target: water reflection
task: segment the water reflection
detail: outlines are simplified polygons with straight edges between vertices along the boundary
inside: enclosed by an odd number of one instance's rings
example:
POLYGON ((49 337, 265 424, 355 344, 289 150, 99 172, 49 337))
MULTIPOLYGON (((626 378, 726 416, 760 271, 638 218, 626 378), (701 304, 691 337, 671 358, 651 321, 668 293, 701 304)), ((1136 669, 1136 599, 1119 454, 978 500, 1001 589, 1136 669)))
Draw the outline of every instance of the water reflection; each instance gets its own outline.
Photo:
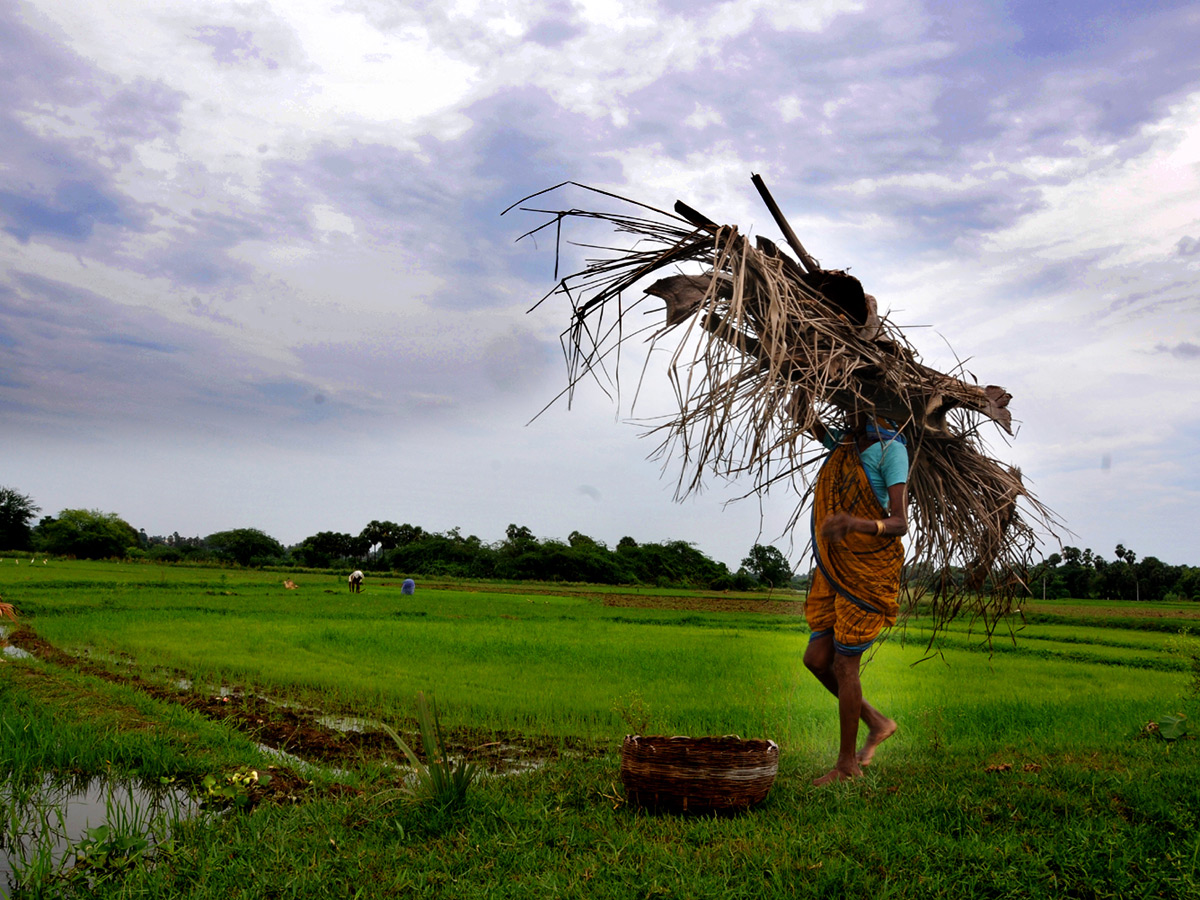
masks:
POLYGON ((68 781, 48 777, 42 782, 28 787, 7 781, 0 784, 0 896, 4 896, 21 881, 22 873, 52 873, 74 865, 79 845, 102 834, 94 830, 106 825, 108 839, 124 839, 136 846, 145 846, 147 852, 168 834, 173 824, 196 813, 199 803, 179 787, 97 778, 68 781))
POLYGON ((7 639, 12 629, 8 626, 0 625, 0 654, 6 657, 14 659, 27 659, 32 658, 32 654, 20 648, 7 643, 7 639))
POLYGON ((345 733, 357 733, 378 732, 382 730, 381 723, 377 720, 358 717, 327 715, 322 715, 315 718, 316 723, 330 729, 345 733))

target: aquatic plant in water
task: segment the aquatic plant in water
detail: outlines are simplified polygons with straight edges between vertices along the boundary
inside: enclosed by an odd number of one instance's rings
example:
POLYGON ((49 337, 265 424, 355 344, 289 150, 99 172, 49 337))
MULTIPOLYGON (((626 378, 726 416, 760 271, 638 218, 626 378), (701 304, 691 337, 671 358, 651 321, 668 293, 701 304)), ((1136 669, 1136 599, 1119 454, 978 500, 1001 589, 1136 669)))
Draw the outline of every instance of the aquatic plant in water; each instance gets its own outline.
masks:
POLYGON ((270 782, 271 776, 253 769, 240 769, 221 779, 209 774, 202 779, 201 784, 207 802, 216 806, 232 806, 245 809, 250 803, 252 789, 257 785, 265 786, 270 782))
POLYGON ((7 878, 10 886, 39 895, 55 883, 68 895, 72 889, 86 894, 100 883, 115 878, 173 848, 171 833, 182 817, 187 815, 191 805, 179 794, 168 789, 161 791, 131 783, 94 779, 79 788, 49 780, 36 784, 3 783, 0 789, 6 811, 3 822, 4 839, 0 843, 0 882, 7 878), (78 822, 81 816, 103 815, 103 823, 95 826, 78 822), (71 835, 82 825, 81 836, 73 839, 71 835))

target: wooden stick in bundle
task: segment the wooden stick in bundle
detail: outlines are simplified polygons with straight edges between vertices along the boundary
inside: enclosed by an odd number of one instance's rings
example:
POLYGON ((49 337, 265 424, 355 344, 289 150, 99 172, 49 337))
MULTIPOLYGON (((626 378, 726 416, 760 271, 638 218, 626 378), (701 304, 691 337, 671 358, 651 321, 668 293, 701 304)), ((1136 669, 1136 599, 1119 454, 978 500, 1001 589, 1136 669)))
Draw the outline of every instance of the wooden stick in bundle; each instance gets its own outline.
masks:
POLYGON ((801 262, 809 272, 817 272, 820 268, 819 263, 813 258, 806 251, 767 188, 761 176, 757 174, 752 174, 752 181, 774 219, 781 232, 801 262))

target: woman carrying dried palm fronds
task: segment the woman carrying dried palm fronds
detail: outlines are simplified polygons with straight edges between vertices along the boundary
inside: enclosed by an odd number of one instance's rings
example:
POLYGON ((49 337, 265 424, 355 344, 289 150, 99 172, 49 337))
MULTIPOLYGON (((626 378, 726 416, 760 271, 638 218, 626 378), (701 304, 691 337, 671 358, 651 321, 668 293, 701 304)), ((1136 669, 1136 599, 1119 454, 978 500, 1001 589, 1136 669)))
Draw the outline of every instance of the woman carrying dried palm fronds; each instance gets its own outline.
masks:
POLYGON ((793 531, 813 498, 816 470, 826 453, 812 438, 823 422, 851 432, 862 414, 894 420, 907 437, 910 466, 907 483, 908 555, 902 572, 900 598, 907 613, 920 608, 931 617, 930 644, 946 624, 964 612, 989 635, 1026 590, 1025 574, 1042 532, 1052 533, 1053 515, 1029 492, 1018 471, 991 458, 979 432, 988 419, 1011 435, 1008 391, 928 368, 858 280, 844 271, 823 269, 802 247, 756 175, 755 180, 796 258, 760 236, 752 242, 734 226, 717 224, 679 201, 673 213, 580 185, 576 186, 635 208, 636 214, 568 209, 521 208, 549 218, 529 235, 569 219, 604 223, 635 239, 633 245, 587 261, 582 270, 564 277, 549 295, 565 295, 573 313, 562 338, 568 364, 568 396, 585 377, 612 382, 626 340, 647 333, 653 346, 674 337, 675 345, 668 373, 679 406, 675 415, 655 430, 662 439, 658 452, 680 460, 679 497, 699 489, 707 477, 751 479, 748 495, 765 494, 773 487, 795 489, 800 500, 786 530, 793 531), (665 301, 665 316, 644 327, 630 327, 647 296, 665 301))
POLYGON ((904 554, 900 539, 907 531, 906 492, 908 461, 905 438, 894 430, 894 423, 873 422, 863 413, 850 433, 831 433, 818 423, 813 432, 831 451, 816 478, 812 516, 812 535, 816 566, 804 609, 811 633, 803 663, 839 701, 839 754, 834 768, 813 782, 822 785, 861 776, 861 765, 870 765, 877 747, 897 730, 895 721, 879 712, 863 698, 860 676, 860 659, 886 627, 894 626, 899 609, 898 598, 904 554), (869 730, 862 749, 856 752, 860 717, 869 730))

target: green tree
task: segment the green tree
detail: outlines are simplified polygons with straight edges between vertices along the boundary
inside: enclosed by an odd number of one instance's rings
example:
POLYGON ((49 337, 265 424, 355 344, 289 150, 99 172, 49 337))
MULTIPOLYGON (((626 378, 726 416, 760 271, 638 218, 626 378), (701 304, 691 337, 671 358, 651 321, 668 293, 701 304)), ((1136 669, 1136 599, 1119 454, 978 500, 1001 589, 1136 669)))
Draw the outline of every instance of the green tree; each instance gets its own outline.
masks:
POLYGON ((41 508, 35 504, 29 496, 7 487, 0 487, 0 549, 11 550, 28 550, 33 548, 31 521, 41 508))
POLYGON ((1095 574, 1095 564, 1097 559, 1090 549, 1083 551, 1071 546, 1065 546, 1061 555, 1062 565, 1055 570, 1060 586, 1060 595, 1080 599, 1087 599, 1092 592, 1092 581, 1095 574))
POLYGON ((391 521, 372 520, 364 528, 359 537, 367 542, 367 552, 370 556, 374 548, 380 548, 373 554, 380 557, 384 552, 395 548, 398 543, 401 526, 391 521))
POLYGON ((510 523, 506 529, 506 538, 503 549, 508 553, 515 555, 523 552, 527 552, 535 546, 538 542, 531 530, 527 527, 510 523))
POLYGON ((397 527, 394 536, 395 542, 394 546, 399 547, 414 543, 424 538, 426 534, 420 526, 415 526, 408 523, 405 523, 397 527))
POLYGON ((1175 592, 1183 599, 1200 601, 1200 567, 1181 566, 1180 575, 1175 586, 1175 592))
POLYGON ((727 566, 711 559, 686 541, 677 540, 664 543, 649 543, 634 547, 626 546, 621 558, 629 557, 628 566, 638 581, 649 584, 666 585, 689 585, 699 587, 722 589, 735 585, 727 566))
POLYGON ((1162 599, 1174 582, 1176 577, 1171 568, 1154 556, 1147 556, 1136 563, 1134 567, 1136 580, 1136 596, 1143 600, 1157 601, 1162 599))
POLYGON ((1034 595, 1040 598, 1044 596, 1048 599, 1055 599, 1066 598, 1069 594, 1060 569, 1063 558, 1059 553, 1052 553, 1031 570, 1029 580, 1030 588, 1034 595))
POLYGON ((277 540, 258 529, 250 528, 242 528, 210 534, 204 541, 218 558, 235 562, 242 566, 279 560, 284 554, 284 548, 277 540))
POLYGON ((487 578, 495 576, 494 563, 495 551, 488 547, 475 535, 463 537, 459 528, 455 527, 442 534, 423 533, 419 539, 400 544, 386 555, 386 563, 389 568, 406 573, 442 576, 487 578))
POLYGON ((60 512, 57 518, 45 517, 34 532, 34 546, 39 550, 59 555, 90 559, 101 559, 126 556, 129 548, 139 546, 138 534, 135 529, 114 513, 106 513, 96 510, 67 509, 60 512))
POLYGON ((355 540, 354 536, 344 533, 324 531, 306 538, 292 552, 303 566, 320 568, 333 566, 336 562, 352 557, 355 540))
POLYGON ((603 544, 577 530, 573 530, 568 536, 568 543, 572 548, 586 550, 606 549, 603 544))
POLYGON ((775 546, 755 544, 746 558, 742 560, 741 566, 760 583, 774 588, 788 586, 792 577, 792 569, 785 556, 775 546))

